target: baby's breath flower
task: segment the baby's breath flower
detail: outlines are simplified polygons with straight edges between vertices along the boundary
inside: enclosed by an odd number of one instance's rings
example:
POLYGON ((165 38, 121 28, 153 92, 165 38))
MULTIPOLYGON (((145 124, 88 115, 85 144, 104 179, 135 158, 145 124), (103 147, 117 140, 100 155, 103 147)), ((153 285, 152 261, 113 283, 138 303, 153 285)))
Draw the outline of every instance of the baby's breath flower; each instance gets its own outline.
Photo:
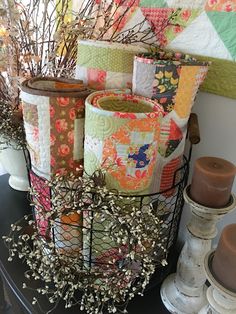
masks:
MULTIPOLYGON (((5 242, 9 245, 10 261, 14 255, 14 250, 18 250, 18 255, 25 260, 29 268, 25 275, 28 281, 27 288, 32 280, 40 280, 45 282, 45 286, 37 289, 38 293, 45 295, 53 306, 62 298, 65 303, 65 307, 69 308, 79 302, 81 309, 90 314, 102 314, 105 304, 110 314, 118 311, 117 304, 123 303, 125 304, 137 294, 142 294, 151 277, 155 270, 156 260, 155 248, 160 244, 160 250, 164 250, 160 237, 160 222, 157 218, 152 207, 145 203, 145 208, 140 207, 136 199, 132 197, 120 196, 118 192, 108 190, 105 185, 105 174, 100 174, 98 187, 97 176, 88 176, 81 178, 77 178, 73 175, 63 176, 56 175, 50 182, 45 181, 45 186, 51 190, 51 211, 40 203, 41 198, 37 197, 37 193, 34 189, 30 189, 33 207, 39 209, 38 217, 48 221, 46 232, 48 236, 46 240, 41 233, 39 221, 32 220, 32 215, 22 218, 29 225, 34 226, 32 235, 23 234, 24 228, 18 228, 19 224, 12 225, 12 237, 5 238, 5 242), (83 251, 76 252, 76 246, 68 247, 67 229, 58 228, 62 216, 69 218, 72 213, 84 218, 69 226, 73 236, 71 240, 78 244, 82 244, 76 237, 83 235, 83 251), (81 290, 82 296, 80 300, 76 299, 77 289, 81 290), (16 232, 20 234, 17 242, 13 236, 16 232), (115 254, 105 254, 104 253, 114 250, 116 247, 115 254), (28 245, 29 240, 33 240, 33 246, 28 245), (13 238, 13 243, 6 241, 13 238), (96 241, 101 244, 95 246, 96 241), (103 253, 103 259, 99 260, 103 253), (99 237, 100 228, 102 232, 99 237)), ((161 262, 163 266, 167 264, 164 258, 161 262)), ((32 303, 36 304, 37 300, 33 298, 32 303)))

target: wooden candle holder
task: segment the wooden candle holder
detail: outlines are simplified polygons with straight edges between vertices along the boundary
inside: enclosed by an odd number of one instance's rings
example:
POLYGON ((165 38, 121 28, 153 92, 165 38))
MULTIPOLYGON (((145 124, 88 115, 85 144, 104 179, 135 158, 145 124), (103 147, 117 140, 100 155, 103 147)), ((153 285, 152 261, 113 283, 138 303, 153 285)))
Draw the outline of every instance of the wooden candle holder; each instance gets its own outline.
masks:
POLYGON ((161 297, 165 306, 171 313, 178 314, 193 314, 198 313, 203 306, 207 304, 206 291, 207 288, 205 284, 206 278, 204 267, 204 258, 211 248, 212 239, 216 237, 217 231, 216 226, 217 222, 236 207, 236 199, 234 195, 231 195, 229 203, 224 208, 212 208, 201 205, 192 200, 189 193, 190 187, 189 185, 184 191, 184 199, 190 206, 191 213, 192 213, 190 221, 187 226, 188 236, 179 258, 177 266, 177 272, 168 276, 161 286, 161 297))
POLYGON ((212 262, 214 255, 215 251, 210 251, 205 258, 204 268, 206 276, 211 285, 207 290, 207 296, 208 304, 202 308, 199 312, 199 314, 209 314, 207 313, 216 314, 236 314, 236 293, 231 291, 227 289, 220 283, 216 279, 213 274, 212 267, 212 262))

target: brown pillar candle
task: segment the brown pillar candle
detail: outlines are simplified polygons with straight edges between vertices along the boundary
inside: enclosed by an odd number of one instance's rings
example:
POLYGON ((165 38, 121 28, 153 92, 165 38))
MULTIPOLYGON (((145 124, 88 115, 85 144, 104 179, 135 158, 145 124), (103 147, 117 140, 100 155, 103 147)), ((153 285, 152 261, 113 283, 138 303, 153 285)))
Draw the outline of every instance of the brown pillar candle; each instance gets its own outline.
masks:
POLYGON ((234 179, 236 172, 236 168, 233 164, 226 160, 220 158, 212 157, 202 157, 196 160, 193 175, 190 191, 190 195, 193 200, 198 203, 207 207, 218 208, 225 207, 228 203, 230 199, 231 191, 234 179))
POLYGON ((230 224, 223 229, 215 254, 213 258, 212 265, 213 275, 219 282, 222 285, 226 288, 231 291, 236 292, 236 224, 230 224))

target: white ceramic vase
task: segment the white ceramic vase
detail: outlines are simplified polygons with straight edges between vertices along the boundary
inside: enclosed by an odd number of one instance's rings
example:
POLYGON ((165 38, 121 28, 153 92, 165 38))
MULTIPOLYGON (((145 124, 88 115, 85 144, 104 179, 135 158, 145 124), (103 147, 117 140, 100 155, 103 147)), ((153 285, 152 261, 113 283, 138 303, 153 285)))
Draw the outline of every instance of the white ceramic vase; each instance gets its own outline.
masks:
POLYGON ((27 171, 26 163, 24 155, 23 150, 17 150, 10 147, 6 148, 5 148, 0 151, 0 161, 5 169, 10 175, 9 180, 9 185, 14 189, 20 191, 28 191, 29 187, 29 183, 27 171))

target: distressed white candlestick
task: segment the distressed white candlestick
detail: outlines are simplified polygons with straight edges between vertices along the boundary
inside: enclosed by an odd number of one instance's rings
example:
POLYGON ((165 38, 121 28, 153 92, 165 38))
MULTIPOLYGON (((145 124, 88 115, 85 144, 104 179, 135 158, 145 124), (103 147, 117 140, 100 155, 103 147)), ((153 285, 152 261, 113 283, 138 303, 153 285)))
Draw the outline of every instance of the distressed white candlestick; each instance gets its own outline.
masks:
POLYGON ((184 191, 184 199, 190 206, 191 213, 192 213, 190 221, 187 226, 188 236, 179 258, 177 266, 177 271, 175 274, 171 274, 163 283, 161 289, 161 297, 165 306, 171 313, 178 314, 196 314, 203 306, 207 304, 205 283, 206 277, 204 270, 204 258, 211 248, 211 241, 216 236, 217 232, 216 226, 217 222, 236 207, 236 200, 234 195, 231 195, 230 201, 228 205, 222 208, 212 208, 201 205, 192 200, 189 194, 190 185, 184 191))
POLYGON ((207 296, 208 304, 202 308, 199 312, 199 314, 235 314, 236 312, 236 293, 231 291, 227 289, 214 278, 211 265, 212 265, 212 261, 214 254, 215 253, 211 251, 206 255, 205 259, 205 263, 204 267, 206 276, 211 285, 207 290, 207 296))

